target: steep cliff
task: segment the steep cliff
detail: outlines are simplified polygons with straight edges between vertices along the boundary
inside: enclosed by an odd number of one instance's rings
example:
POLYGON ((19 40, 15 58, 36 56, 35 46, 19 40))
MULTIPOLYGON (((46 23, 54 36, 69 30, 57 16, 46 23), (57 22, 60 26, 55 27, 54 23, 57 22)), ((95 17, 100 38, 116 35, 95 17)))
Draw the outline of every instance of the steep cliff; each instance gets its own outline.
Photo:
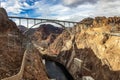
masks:
MULTIPOLYGON (((58 61, 65 65, 66 67, 76 80, 78 80, 84 76, 90 76, 96 80, 119 80, 120 78, 120 57, 119 51, 120 53, 120 46, 119 48, 120 42, 119 24, 120 18, 118 17, 108 17, 110 18, 102 17, 97 17, 91 21, 89 25, 84 22, 85 21, 89 22, 90 18, 89 20, 85 20, 74 28, 76 31, 75 35, 74 33, 75 38, 72 38, 76 40, 72 40, 71 38, 72 43, 71 48, 68 50, 64 50, 64 52, 61 48, 60 52, 58 56, 58 61)), ((61 46, 67 46, 67 44, 65 44, 61 46)))
POLYGON ((31 37, 32 41, 36 47, 42 54, 47 54, 51 52, 47 52, 50 50, 48 49, 49 47, 54 41, 63 31, 63 29, 59 27, 56 27, 50 24, 41 24, 43 25, 39 25, 41 26, 37 28, 33 28, 31 31, 27 31, 29 32, 33 31, 33 34, 28 35, 31 37))
POLYGON ((41 27, 35 28, 35 31, 32 36, 32 39, 37 41, 40 42, 43 40, 47 40, 49 43, 53 42, 56 37, 61 33, 62 33, 62 28, 56 27, 50 24, 45 24, 41 25, 39 26, 41 27))
POLYGON ((23 79, 28 80, 38 80, 42 79, 43 80, 48 80, 47 75, 45 71, 45 69, 42 63, 42 60, 40 54, 37 49, 33 46, 29 39, 23 35, 17 27, 15 23, 12 20, 8 19, 7 13, 6 13, 5 9, 1 8, 0 9, 0 80, 19 80, 23 79), (30 44, 32 45, 28 46, 28 43, 30 44))
POLYGON ((22 25, 19 25, 17 26, 19 30, 23 33, 28 30, 28 28, 22 25))

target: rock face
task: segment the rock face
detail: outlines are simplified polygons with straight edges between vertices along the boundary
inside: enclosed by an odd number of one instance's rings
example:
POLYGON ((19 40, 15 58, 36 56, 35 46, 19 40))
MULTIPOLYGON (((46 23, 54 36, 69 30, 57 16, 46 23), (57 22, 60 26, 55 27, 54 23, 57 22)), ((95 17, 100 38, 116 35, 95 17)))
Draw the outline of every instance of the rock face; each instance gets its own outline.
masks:
POLYGON ((40 54, 36 48, 32 45, 32 42, 30 47, 26 47, 29 45, 26 43, 30 43, 29 39, 23 35, 22 34, 17 27, 15 23, 11 20, 9 20, 6 11, 2 8, 0 8, 0 80, 31 80, 48 80, 47 75, 44 68, 40 54))
POLYGON ((41 25, 39 26, 41 27, 35 28, 35 31, 32 36, 33 38, 32 39, 38 42, 42 42, 40 41, 45 40, 49 42, 50 43, 52 43, 57 36, 62 33, 62 28, 56 27, 52 26, 54 25, 48 24, 45 24, 41 25))
MULTIPOLYGON (((120 26, 119 28, 120 22, 120 17, 107 17, 109 18, 103 17, 95 17, 95 19, 91 18, 86 18, 81 21, 80 24, 82 24, 82 27, 97 27, 108 26, 112 29, 109 30, 114 31, 116 32, 120 30, 120 26)), ((79 24, 79 26, 80 26, 80 25, 79 24)))
POLYGON ((27 30, 29 29, 27 28, 26 27, 22 25, 18 25, 18 29, 23 33, 27 30))
MULTIPOLYGON (((120 40, 119 25, 118 27, 120 18, 118 17, 112 17, 108 18, 104 17, 96 17, 96 18, 92 20, 91 24, 88 25, 88 24, 82 22, 82 25, 81 23, 74 28, 76 30, 75 37, 76 38, 71 38, 72 43, 71 48, 67 50, 63 50, 61 49, 59 54, 58 57, 58 61, 65 65, 71 74, 73 75, 74 79, 78 80, 84 76, 90 76, 94 78, 96 80, 119 80, 120 78, 120 56, 119 51, 120 53, 120 46, 119 48, 120 42, 119 44, 120 40), (74 46, 72 45, 75 44, 74 46)), ((62 44, 63 47, 67 45, 68 44, 62 44)))
POLYGON ((86 18, 79 22, 82 24, 88 25, 88 26, 93 24, 93 20, 95 19, 91 18, 87 17, 89 18, 86 18))
POLYGON ((62 33, 63 29, 59 27, 56 27, 50 24, 42 24, 44 25, 39 25, 41 26, 37 28, 33 28, 33 29, 29 31, 28 30, 28 35, 29 33, 30 31, 31 34, 31 32, 32 30, 32 33, 32 34, 29 35, 31 38, 33 43, 36 45, 37 49, 40 49, 38 50, 44 54, 48 54, 50 52, 47 52, 49 47, 60 34, 62 33))
POLYGON ((68 49, 72 46, 66 45, 64 45, 68 43, 68 44, 72 45, 70 41, 71 41, 71 36, 67 31, 63 31, 63 33, 58 36, 55 40, 48 48, 47 52, 49 52, 51 54, 58 54, 62 51, 60 50, 65 50, 63 49, 68 50, 70 50, 68 49), (64 47, 63 48, 63 46, 64 46, 64 47))
POLYGON ((18 30, 16 27, 15 23, 8 19, 8 17, 6 11, 2 8, 0 8, 0 32, 9 31, 13 29, 14 30, 18 30))

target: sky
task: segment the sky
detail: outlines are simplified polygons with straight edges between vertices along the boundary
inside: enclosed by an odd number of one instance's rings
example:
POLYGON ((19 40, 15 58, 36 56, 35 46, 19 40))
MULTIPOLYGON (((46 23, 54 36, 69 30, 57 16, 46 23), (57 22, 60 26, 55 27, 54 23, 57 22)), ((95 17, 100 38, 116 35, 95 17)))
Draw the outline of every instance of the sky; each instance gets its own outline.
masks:
POLYGON ((53 19, 62 20, 75 21, 79 21, 83 19, 84 18, 91 17, 93 18, 97 16, 107 16, 105 17, 114 16, 120 16, 120 0, 0 0, 1 2, 1 7, 5 8, 9 16, 27 17, 36 18, 42 18, 53 19))

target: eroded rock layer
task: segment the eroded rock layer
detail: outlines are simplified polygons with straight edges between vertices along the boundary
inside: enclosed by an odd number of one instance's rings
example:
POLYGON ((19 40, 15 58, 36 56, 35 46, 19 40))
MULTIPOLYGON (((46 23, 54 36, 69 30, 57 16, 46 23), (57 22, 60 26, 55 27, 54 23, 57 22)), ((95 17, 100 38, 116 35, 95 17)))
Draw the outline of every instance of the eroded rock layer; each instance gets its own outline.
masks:
MULTIPOLYGON (((76 31, 76 33, 74 35, 75 37, 73 41, 71 37, 72 44, 70 49, 68 50, 64 50, 63 52, 62 48, 60 54, 59 52, 58 61, 65 65, 66 67, 76 80, 78 80, 84 76, 90 76, 96 80, 120 80, 120 45, 120 39, 119 26, 119 22, 120 18, 118 17, 112 17, 108 18, 104 17, 100 17, 93 19, 85 20, 74 28, 76 31), (90 23, 89 24, 89 25, 83 22, 86 21, 90 23), (91 21, 89 22, 89 20, 93 20, 91 21)), ((66 44, 65 44, 66 46, 68 45, 66 44)))
POLYGON ((32 44, 29 39, 22 34, 19 30, 16 25, 12 20, 8 19, 8 17, 6 11, 2 8, 0 8, 0 80, 48 80, 47 75, 45 71, 45 69, 42 63, 42 61, 40 53, 38 51, 32 44), (30 44, 31 43, 31 46, 27 46, 30 44))

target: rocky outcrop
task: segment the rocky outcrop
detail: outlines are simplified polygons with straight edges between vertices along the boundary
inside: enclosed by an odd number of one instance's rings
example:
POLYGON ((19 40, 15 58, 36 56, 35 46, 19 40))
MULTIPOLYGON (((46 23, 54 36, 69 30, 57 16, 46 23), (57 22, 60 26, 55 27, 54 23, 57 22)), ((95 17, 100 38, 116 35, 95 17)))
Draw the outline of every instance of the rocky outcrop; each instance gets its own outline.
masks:
POLYGON ((0 8, 0 80, 31 80, 40 80, 40 79, 44 80, 48 80, 47 73, 46 75, 45 69, 42 62, 41 56, 37 49, 33 46, 29 39, 23 35, 17 27, 15 23, 13 21, 8 19, 6 12, 3 8, 0 8), (31 45, 29 48, 28 43, 31 43, 31 45))
MULTIPOLYGON (((86 26, 87 27, 96 27, 107 26, 111 26, 111 30, 115 31, 119 31, 120 29, 119 24, 120 26, 120 17, 115 17, 117 16, 113 17, 107 17, 109 18, 102 16, 104 17, 95 17, 94 19, 92 18, 86 18, 82 20, 79 24, 81 24, 86 26)), ((79 25, 79 26, 80 26, 81 25, 79 25)))
POLYGON ((71 37, 70 33, 66 32, 68 31, 63 31, 62 34, 61 34, 56 38, 54 42, 50 44, 50 45, 45 51, 45 53, 50 53, 51 55, 55 55, 59 54, 61 50, 69 50, 71 46, 68 46, 73 44, 71 44, 71 37), (67 44, 68 44, 68 45, 64 45, 67 44))
POLYGON ((86 18, 79 22, 81 23, 79 24, 83 24, 88 25, 88 26, 93 24, 93 20, 95 19, 89 17, 87 18, 86 18))
POLYGON ((31 80, 38 80, 42 79, 43 80, 48 80, 47 76, 45 72, 45 67, 43 66, 41 57, 38 50, 30 43, 28 44, 30 45, 28 45, 23 57, 21 64, 21 65, 20 69, 18 73, 12 76, 2 79, 3 80, 22 80, 20 79, 28 80, 26 79, 31 80))
POLYGON ((0 32, 4 32, 16 30, 17 32, 18 30, 15 23, 13 21, 9 20, 6 12, 5 9, 1 8, 0 9, 0 32))
MULTIPOLYGON (((48 54, 51 52, 48 52, 50 48, 50 45, 54 42, 55 38, 56 40, 58 36, 62 33, 63 29, 59 27, 56 27, 50 24, 44 24, 39 27, 32 30, 31 31, 35 30, 34 31, 33 34, 30 35, 30 36, 32 40, 32 41, 38 50, 43 54, 48 54)), ((29 30, 28 32, 30 32, 29 30)))
POLYGON ((62 28, 56 27, 52 26, 54 25, 46 24, 41 25, 39 26, 41 27, 35 28, 35 31, 32 36, 32 39, 36 41, 41 42, 43 40, 45 40, 49 42, 50 43, 52 43, 57 36, 62 33, 62 28))
POLYGON ((28 28, 22 25, 18 25, 18 29, 23 33, 28 30, 28 28))
POLYGON ((1 23, 0 28, 0 63, 1 61, 0 66, 0 79, 6 77, 10 76, 16 73, 17 72, 19 72, 16 70, 20 70, 16 68, 20 67, 21 62, 23 54, 20 54, 24 52, 24 48, 21 47, 22 41, 24 39, 20 38, 23 36, 18 34, 20 33, 17 31, 19 31, 16 27, 15 23, 8 19, 7 14, 6 16, 6 11, 2 8, 0 8, 1 17, 0 19, 1 19, 0 23, 1 21, 0 25, 1 23), (22 48, 23 50, 23 51, 21 50, 22 48))
MULTIPOLYGON (((72 44, 70 49, 64 51, 61 49, 59 54, 58 57, 58 62, 62 63, 67 68, 74 78, 74 79, 78 80, 84 76, 90 76, 96 80, 119 80, 120 78, 120 63, 119 65, 120 57, 120 53, 119 55, 120 49, 119 45, 120 38, 119 29, 115 25, 119 25, 119 17, 116 18, 116 17, 107 18, 103 17, 99 17, 94 19, 92 24, 91 25, 81 24, 77 25, 77 26, 75 29, 76 31, 74 40, 73 41, 71 37, 72 44), (111 24, 115 24, 113 25, 115 26, 111 25, 111 24), (75 44, 74 46, 72 45, 75 44)), ((68 44, 63 44, 64 46, 68 44)))

